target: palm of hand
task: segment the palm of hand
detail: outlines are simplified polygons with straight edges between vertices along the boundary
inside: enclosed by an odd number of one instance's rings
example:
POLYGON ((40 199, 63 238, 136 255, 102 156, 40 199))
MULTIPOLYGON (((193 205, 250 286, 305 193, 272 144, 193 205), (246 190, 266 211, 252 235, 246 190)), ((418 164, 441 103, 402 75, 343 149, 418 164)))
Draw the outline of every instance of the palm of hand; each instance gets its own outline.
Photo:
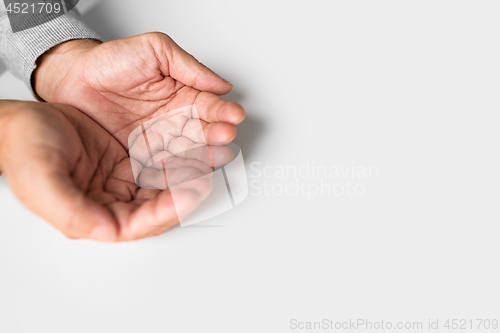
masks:
POLYGON ((130 159, 126 151, 111 135, 90 119, 75 109, 68 106, 45 104, 35 104, 31 111, 20 113, 12 129, 10 145, 17 152, 7 159, 7 169, 16 171, 8 173, 8 179, 14 192, 30 209, 50 222, 70 238, 89 238, 120 241, 136 239, 160 234, 174 225, 197 206, 208 195, 211 186, 210 179, 202 176, 208 173, 209 168, 198 160, 194 162, 188 158, 168 160, 167 166, 172 174, 167 190, 140 188, 136 183, 130 159), (91 234, 95 230, 99 230, 97 234, 91 234), (27 138, 24 133, 31 133, 27 138), (25 156, 29 157, 26 164, 25 156), (173 197, 175 192, 175 204, 173 197))
POLYGON ((236 134, 234 125, 243 120, 244 110, 236 103, 227 101, 216 95, 229 92, 232 86, 195 60, 181 49, 167 36, 159 33, 151 33, 122 40, 112 41, 97 46, 73 63, 73 67, 62 80, 53 101, 72 105, 85 113, 101 125, 119 141, 124 147, 128 148, 127 139, 132 130, 144 122, 155 117, 186 106, 196 105, 200 118, 206 125, 211 124, 210 129, 205 132, 207 141, 227 142, 232 140, 236 134))

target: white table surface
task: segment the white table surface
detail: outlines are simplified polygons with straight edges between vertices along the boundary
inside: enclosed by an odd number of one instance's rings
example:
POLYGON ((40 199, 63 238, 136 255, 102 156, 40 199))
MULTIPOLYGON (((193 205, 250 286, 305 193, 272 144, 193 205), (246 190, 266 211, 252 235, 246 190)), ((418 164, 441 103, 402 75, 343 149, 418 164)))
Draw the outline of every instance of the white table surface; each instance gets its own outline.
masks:
MULTIPOLYGON (((118 38, 156 30, 166 32, 198 59, 234 83, 236 89, 227 97, 244 105, 249 115, 235 142, 241 146, 252 186, 247 200, 233 210, 212 219, 223 228, 177 228, 157 238, 119 244, 102 244, 90 241, 71 241, 21 206, 1 179, 0 199, 0 332, 121 332, 294 332, 290 321, 344 321, 360 319, 389 322, 421 321, 426 329, 429 320, 464 319, 499 319, 499 185, 500 29, 498 1, 311 1, 152 1, 105 0, 86 10, 86 21, 106 38, 118 38), (280 167, 339 168, 375 166, 379 176, 327 178, 328 184, 351 182, 365 189, 364 195, 317 195, 313 188, 322 182, 320 178, 258 177, 256 169, 276 172, 280 167), (305 193, 299 189, 291 195, 264 195, 264 180, 274 186, 275 192, 289 184, 310 187, 305 193)), ((0 98, 31 99, 24 84, 5 71, 0 77, 0 98)))

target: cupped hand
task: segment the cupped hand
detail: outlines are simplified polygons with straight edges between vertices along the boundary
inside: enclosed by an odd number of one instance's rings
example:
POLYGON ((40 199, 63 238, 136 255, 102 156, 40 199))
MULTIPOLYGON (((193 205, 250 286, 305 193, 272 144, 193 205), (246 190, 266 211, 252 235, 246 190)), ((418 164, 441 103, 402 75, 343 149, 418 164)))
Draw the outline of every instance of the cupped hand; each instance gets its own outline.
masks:
POLYGON ((72 107, 58 104, 5 101, 0 103, 2 134, 0 138, 0 166, 13 192, 28 208, 49 222, 68 237, 74 239, 85 238, 103 241, 127 241, 157 235, 174 226, 201 203, 211 190, 210 168, 201 162, 204 158, 196 158, 196 163, 190 162, 188 158, 176 158, 177 163, 168 163, 171 177, 164 188, 139 188, 128 154, 122 145, 105 130, 85 115, 72 107))
POLYGON ((134 177, 138 185, 144 188, 165 189, 178 182, 180 173, 185 173, 193 167, 194 171, 199 170, 206 174, 212 173, 215 167, 223 166, 231 161, 233 157, 233 150, 224 143, 209 142, 206 138, 210 136, 211 125, 200 120, 195 105, 174 110, 145 122, 131 132, 128 140, 129 152, 133 167, 134 177))
POLYGON ((102 43, 86 40, 77 40, 64 43, 47 52, 41 59, 33 77, 35 88, 40 97, 49 102, 64 103, 75 107, 92 118, 116 138, 128 150, 128 137, 134 128, 148 120, 186 106, 195 105, 198 111, 199 117, 208 126, 205 131, 207 141, 229 142, 237 135, 235 126, 245 118, 245 112, 239 104, 225 100, 218 95, 227 94, 232 88, 231 84, 217 75, 179 47, 171 38, 162 33, 155 32, 118 40, 102 43))

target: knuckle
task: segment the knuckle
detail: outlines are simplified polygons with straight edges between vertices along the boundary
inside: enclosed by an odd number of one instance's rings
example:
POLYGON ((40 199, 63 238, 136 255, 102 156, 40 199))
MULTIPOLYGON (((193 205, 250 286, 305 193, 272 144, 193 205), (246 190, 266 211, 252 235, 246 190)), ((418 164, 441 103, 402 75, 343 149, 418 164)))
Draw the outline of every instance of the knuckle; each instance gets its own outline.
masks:
POLYGON ((150 32, 146 34, 149 37, 155 39, 159 39, 166 42, 170 42, 172 41, 171 37, 164 33, 162 32, 157 31, 153 32, 150 32))

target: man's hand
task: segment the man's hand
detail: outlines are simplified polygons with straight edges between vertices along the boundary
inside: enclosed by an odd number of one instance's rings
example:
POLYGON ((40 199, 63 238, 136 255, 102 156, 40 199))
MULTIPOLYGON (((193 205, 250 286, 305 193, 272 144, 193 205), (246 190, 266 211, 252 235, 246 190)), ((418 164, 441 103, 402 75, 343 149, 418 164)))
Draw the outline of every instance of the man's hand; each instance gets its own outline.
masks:
POLYGON ((193 162, 186 158, 171 158, 167 164, 170 177, 167 186, 152 186, 153 189, 139 188, 136 183, 130 158, 124 148, 105 130, 85 115, 72 107, 58 104, 6 101, 0 101, 0 171, 4 173, 13 192, 29 209, 46 220, 70 238, 86 238, 104 241, 127 241, 157 235, 174 226, 184 217, 196 208, 211 190, 210 167, 202 163, 200 158, 193 162))
POLYGON ((243 108, 237 103, 227 101, 218 96, 229 92, 232 88, 231 84, 217 75, 179 47, 170 37, 161 33, 149 33, 141 35, 100 44, 89 40, 77 40, 64 43, 47 52, 39 61, 39 65, 33 76, 35 89, 41 98, 49 102, 64 103, 75 107, 82 111, 97 122, 116 138, 128 150, 127 139, 132 130, 144 122, 155 117, 186 106, 195 105, 206 130, 206 141, 211 142, 229 142, 236 136, 235 125, 241 122, 245 115, 243 108))

